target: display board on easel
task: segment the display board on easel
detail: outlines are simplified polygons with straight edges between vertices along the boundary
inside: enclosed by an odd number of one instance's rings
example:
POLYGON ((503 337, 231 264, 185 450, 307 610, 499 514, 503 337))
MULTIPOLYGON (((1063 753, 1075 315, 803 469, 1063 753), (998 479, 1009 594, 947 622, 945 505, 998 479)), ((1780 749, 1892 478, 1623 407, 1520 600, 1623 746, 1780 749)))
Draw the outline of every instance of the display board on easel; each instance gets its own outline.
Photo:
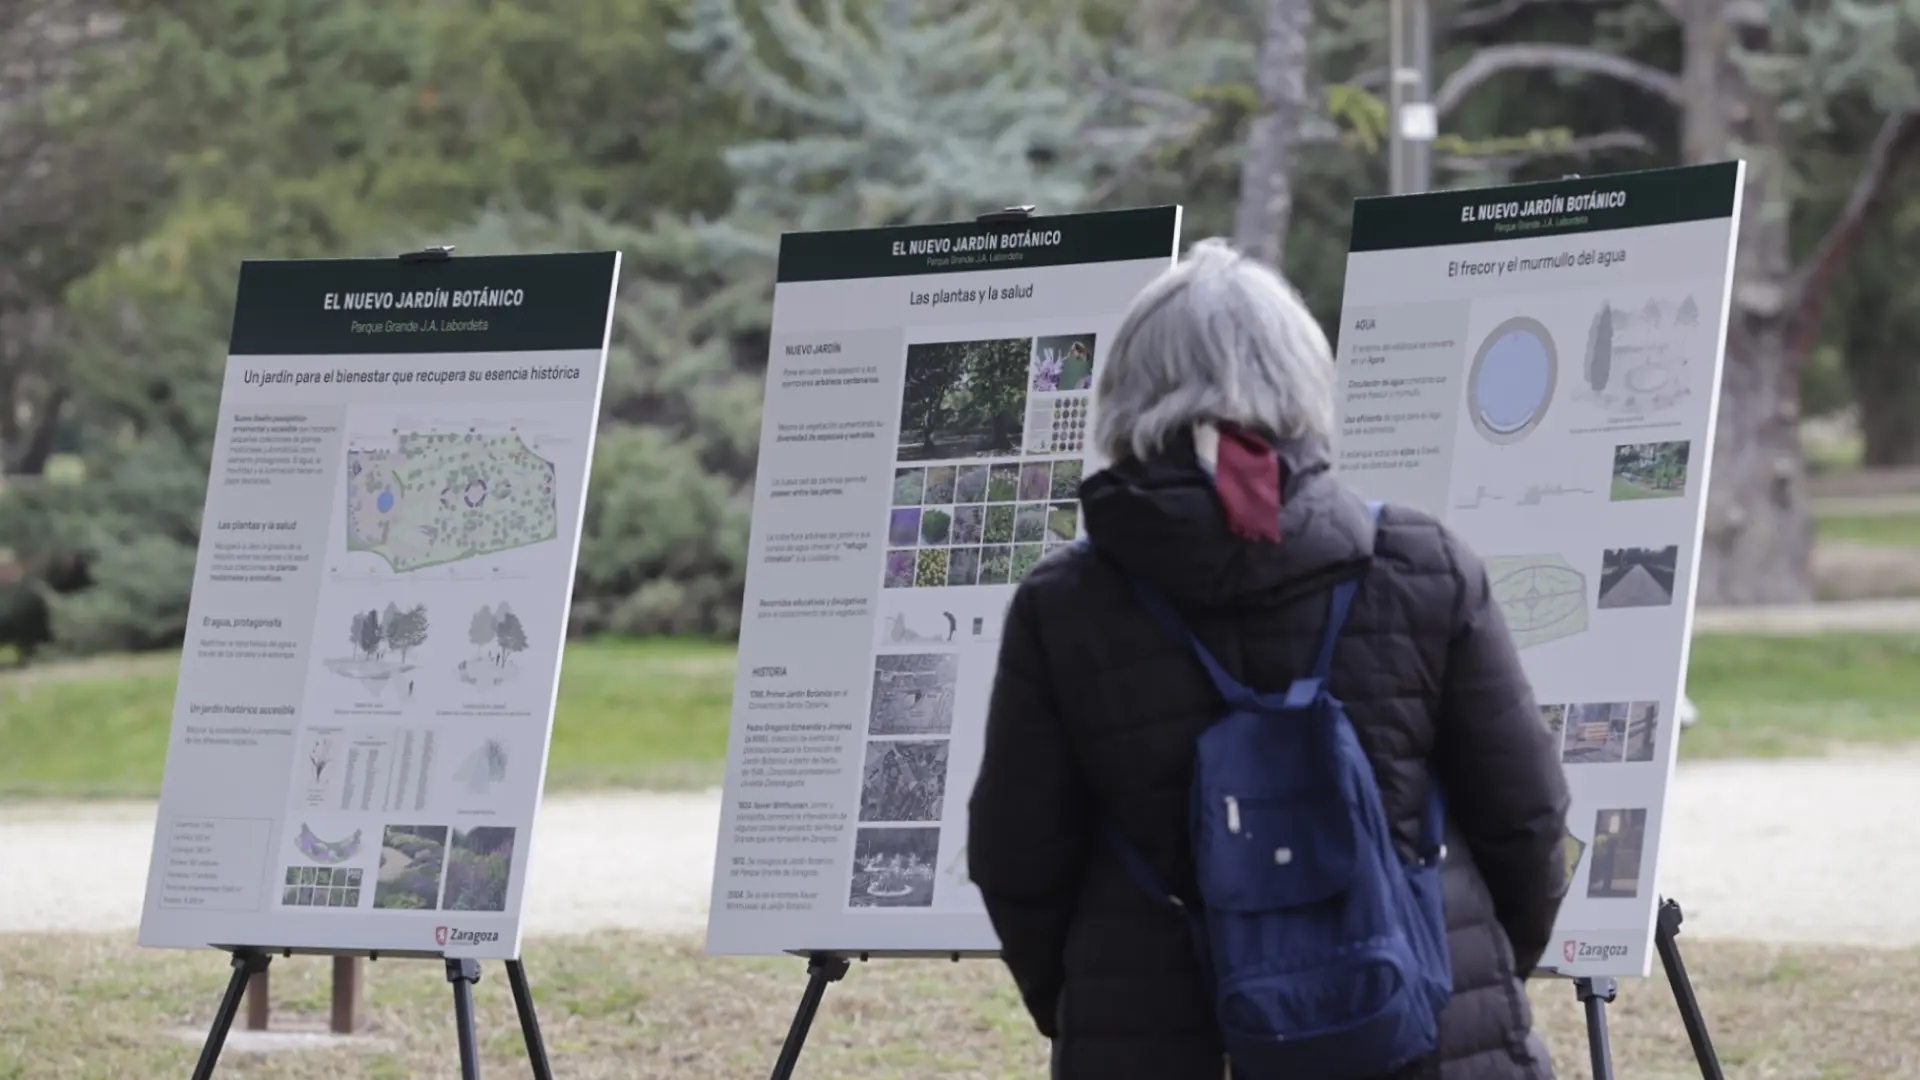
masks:
POLYGON ((1023 575, 1049 551, 1079 536, 1077 486, 1090 469, 1091 385, 1111 336, 1132 297, 1175 258, 1181 209, 1168 207, 1036 218, 1027 207, 951 224, 785 235, 781 245, 722 815, 707 942, 711 953, 809 955, 813 974, 789 1050, 795 1053, 823 987, 855 956, 993 955, 999 944, 966 870, 966 806, 982 752, 985 714, 1005 609, 1023 575))
POLYGON ((241 272, 139 941, 143 946, 224 949, 234 953, 234 977, 198 1075, 209 1074, 248 978, 277 953, 444 958, 461 1012, 463 1059, 473 1035, 465 995, 482 959, 506 959, 532 1050, 538 1040, 518 954, 529 848, 542 790, 620 260, 618 252, 453 259, 444 247, 394 259, 246 262, 241 272))
POLYGON ((1559 743, 1573 798, 1564 850, 1571 883, 1543 968, 1574 979, 1591 1012, 1611 997, 1614 976, 1647 976, 1657 947, 1679 994, 1686 980, 1673 945, 1680 909, 1657 894, 1659 840, 1675 764, 1732 287, 1745 164, 1738 162, 1359 200, 1355 206, 1338 340, 1336 472, 1361 494, 1425 510, 1458 532, 1484 559, 1490 588, 1512 634, 1547 726, 1559 743))

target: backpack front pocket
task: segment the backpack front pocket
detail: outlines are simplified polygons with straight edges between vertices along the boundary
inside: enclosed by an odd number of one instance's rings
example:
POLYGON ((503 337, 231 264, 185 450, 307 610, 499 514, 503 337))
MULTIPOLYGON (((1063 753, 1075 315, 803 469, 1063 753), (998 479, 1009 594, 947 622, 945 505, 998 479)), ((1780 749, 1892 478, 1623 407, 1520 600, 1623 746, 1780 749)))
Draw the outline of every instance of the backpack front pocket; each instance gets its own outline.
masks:
POLYGON ((1330 784, 1327 788, 1281 796, 1241 795, 1219 789, 1198 792, 1200 824, 1194 854, 1199 887, 1211 907, 1225 911, 1260 912, 1303 906, 1334 897, 1351 885, 1358 857, 1353 824, 1342 793, 1330 784))

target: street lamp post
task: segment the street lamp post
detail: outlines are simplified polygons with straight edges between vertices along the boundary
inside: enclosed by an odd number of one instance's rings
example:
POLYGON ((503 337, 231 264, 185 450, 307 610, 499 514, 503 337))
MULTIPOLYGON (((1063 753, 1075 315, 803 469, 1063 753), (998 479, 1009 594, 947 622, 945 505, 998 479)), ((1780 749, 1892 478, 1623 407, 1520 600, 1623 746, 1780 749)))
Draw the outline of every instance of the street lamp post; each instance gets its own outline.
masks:
POLYGON ((1389 0, 1390 42, 1389 120, 1390 194, 1420 193, 1431 189, 1431 146, 1437 131, 1437 119, 1431 100, 1432 45, 1429 0, 1389 0))

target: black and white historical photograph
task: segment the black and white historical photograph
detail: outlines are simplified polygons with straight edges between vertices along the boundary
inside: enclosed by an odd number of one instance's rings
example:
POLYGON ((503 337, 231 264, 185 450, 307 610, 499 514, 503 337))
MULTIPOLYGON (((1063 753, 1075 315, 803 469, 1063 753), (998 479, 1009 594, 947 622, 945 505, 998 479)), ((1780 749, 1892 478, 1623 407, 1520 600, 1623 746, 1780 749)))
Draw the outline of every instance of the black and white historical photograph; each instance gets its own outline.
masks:
POLYGON ((945 740, 931 741, 875 740, 867 743, 859 818, 860 822, 938 822, 943 814, 949 743, 945 740))
POLYGON ((880 654, 875 659, 873 691, 870 707, 869 734, 879 736, 906 735, 945 735, 951 732, 955 689, 960 661, 955 653, 880 654))
POLYGON ((897 907, 930 907, 933 899, 935 874, 939 856, 939 827, 875 827, 858 829, 856 840, 853 871, 849 893, 849 905, 854 908, 897 907))
POLYGON ((1592 899, 1631 899, 1638 895, 1641 876, 1648 811, 1643 808, 1603 809, 1597 813, 1587 894, 1592 899))

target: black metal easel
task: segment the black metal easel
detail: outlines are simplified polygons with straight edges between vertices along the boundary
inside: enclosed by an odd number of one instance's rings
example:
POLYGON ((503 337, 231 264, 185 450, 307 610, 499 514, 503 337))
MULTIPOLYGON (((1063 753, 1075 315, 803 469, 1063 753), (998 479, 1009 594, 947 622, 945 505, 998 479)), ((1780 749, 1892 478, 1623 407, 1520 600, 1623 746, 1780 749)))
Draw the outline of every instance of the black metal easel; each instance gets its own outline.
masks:
MULTIPOLYGON (((229 1032, 241 1005, 252 976, 265 972, 272 958, 267 949, 233 948, 232 973, 192 1076, 192 1080, 211 1080, 229 1032)), ((478 960, 445 958, 446 976, 452 987, 462 1080, 481 1080, 479 1045, 473 1015, 471 987, 482 978, 478 960)), ((553 1080, 529 985, 521 960, 504 961, 534 1079, 553 1080)), ((378 961, 379 953, 368 953, 368 959, 378 961)), ((812 994, 816 1009, 819 994, 812 994)), ((284 950, 283 955, 292 956, 292 950, 284 950)))
MULTIPOLYGON (((1674 899, 1663 899, 1658 907, 1654 941, 1703 1080, 1725 1080, 1702 1012, 1679 951, 1677 937, 1684 917, 1680 905, 1674 899)), ((1614 1080, 1606 1012, 1606 1006, 1617 997, 1618 983, 1613 977, 1574 978, 1576 995, 1585 1008, 1593 1080, 1614 1080)))
POLYGON ((841 980, 850 970, 850 961, 842 956, 812 955, 808 963, 808 982, 769 1080, 791 1080, 801 1052, 828 985, 841 980))

